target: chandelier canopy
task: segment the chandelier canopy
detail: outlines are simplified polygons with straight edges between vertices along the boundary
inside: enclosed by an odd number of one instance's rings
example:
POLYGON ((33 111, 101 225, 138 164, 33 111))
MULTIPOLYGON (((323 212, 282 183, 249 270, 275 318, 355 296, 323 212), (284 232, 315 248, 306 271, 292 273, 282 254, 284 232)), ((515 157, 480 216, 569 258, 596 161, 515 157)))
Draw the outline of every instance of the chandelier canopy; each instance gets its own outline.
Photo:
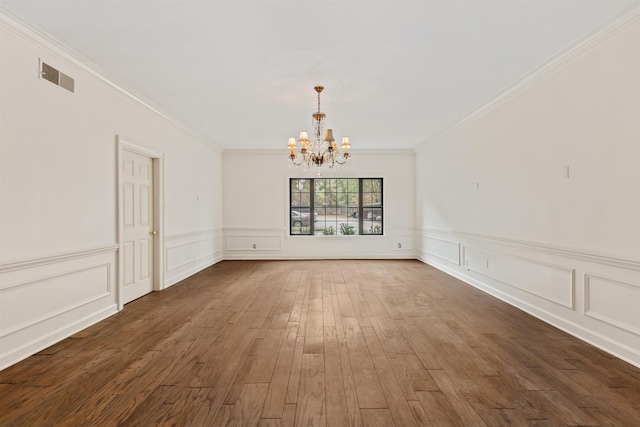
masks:
POLYGON ((333 129, 327 129, 324 132, 324 120, 326 116, 320 109, 320 94, 324 88, 323 86, 313 87, 317 93, 318 99, 318 111, 312 114, 312 122, 314 129, 313 140, 309 140, 308 134, 306 130, 302 130, 297 142, 300 142, 300 150, 296 154, 296 141, 295 137, 289 137, 287 145, 289 149, 289 157, 293 165, 309 168, 314 166, 319 167, 324 166, 333 167, 336 163, 341 165, 350 161, 349 149, 351 146, 348 136, 344 136, 340 145, 342 152, 340 152, 333 136, 333 129))

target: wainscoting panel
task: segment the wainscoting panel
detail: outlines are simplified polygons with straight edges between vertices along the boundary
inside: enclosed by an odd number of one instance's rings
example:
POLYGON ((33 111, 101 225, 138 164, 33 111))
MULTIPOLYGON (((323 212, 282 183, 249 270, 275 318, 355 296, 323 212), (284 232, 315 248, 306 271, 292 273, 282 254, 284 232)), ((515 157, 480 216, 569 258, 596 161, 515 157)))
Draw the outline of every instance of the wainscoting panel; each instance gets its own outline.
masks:
POLYGON ((222 260, 223 256, 222 243, 222 233, 220 229, 211 229, 202 231, 169 236, 165 238, 165 279, 164 288, 170 286, 222 260))
POLYGON ((584 310, 586 315, 640 336, 640 284, 626 283, 589 274, 585 274, 585 308, 584 310))
POLYGON ((262 235, 258 234, 250 235, 228 234, 227 237, 227 245, 226 249, 229 251, 278 251, 282 250, 282 235, 262 235))
POLYGON ((117 312, 115 289, 116 245, 102 247, 44 257, 0 264, 0 369, 10 365, 71 335, 117 312))
POLYGON ((628 362, 640 367, 640 260, 623 258, 583 250, 567 249, 530 242, 509 240, 490 236, 440 230, 422 229, 420 233, 419 259, 455 277, 525 311, 628 362), (456 264, 456 247, 460 248, 460 264, 456 264))
POLYGON ((286 260, 299 259, 416 259, 415 243, 415 229, 411 227, 397 226, 392 225, 385 228, 385 235, 289 235, 288 229, 276 227, 229 227, 224 229, 226 244, 224 258, 228 260, 263 259, 282 259, 286 260))
POLYGON ((575 270, 560 266, 556 266, 527 259, 502 255, 467 246, 463 246, 463 264, 467 269, 522 290, 531 294, 548 300, 571 309, 574 309, 574 280, 575 270))
POLYGON ((9 287, 4 286, 0 292, 2 303, 2 310, 0 314, 0 325, 2 325, 2 333, 5 334, 28 327, 33 324, 73 309, 84 304, 109 295, 111 291, 112 275, 112 263, 103 264, 66 272, 31 281, 15 284, 9 287), (29 310, 23 310, 23 303, 29 300, 29 310))
POLYGON ((459 242, 449 240, 444 238, 431 236, 424 236, 423 234, 421 241, 422 241, 421 250, 426 254, 440 259, 456 265, 460 265, 460 246, 459 242))

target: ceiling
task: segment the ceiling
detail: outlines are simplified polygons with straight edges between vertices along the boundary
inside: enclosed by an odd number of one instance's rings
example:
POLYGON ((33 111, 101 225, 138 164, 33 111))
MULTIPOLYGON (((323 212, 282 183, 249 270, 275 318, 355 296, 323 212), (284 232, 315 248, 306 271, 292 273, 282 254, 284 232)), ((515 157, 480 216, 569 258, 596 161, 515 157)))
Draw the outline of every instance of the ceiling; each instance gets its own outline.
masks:
POLYGON ((314 85, 325 85, 321 107, 337 139, 349 134, 354 154, 357 149, 411 149, 426 141, 496 97, 553 58, 638 4, 638 1, 599 0, 399 1, 200 1, 0 0, 1 9, 99 67, 105 74, 138 93, 186 127, 224 149, 285 149, 288 136, 297 135, 301 129, 310 129, 311 114, 317 107, 314 85))

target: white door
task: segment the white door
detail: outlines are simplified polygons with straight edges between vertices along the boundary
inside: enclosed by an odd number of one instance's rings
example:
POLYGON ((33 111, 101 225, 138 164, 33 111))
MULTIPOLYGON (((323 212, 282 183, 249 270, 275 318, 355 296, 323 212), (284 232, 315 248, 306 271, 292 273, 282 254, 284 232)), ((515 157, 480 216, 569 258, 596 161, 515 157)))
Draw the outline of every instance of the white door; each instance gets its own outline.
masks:
POLYGON ((121 167, 123 208, 123 240, 121 245, 123 264, 123 305, 146 294, 153 290, 153 264, 154 256, 153 251, 154 245, 153 239, 155 234, 153 220, 153 162, 151 158, 123 149, 123 158, 121 167))

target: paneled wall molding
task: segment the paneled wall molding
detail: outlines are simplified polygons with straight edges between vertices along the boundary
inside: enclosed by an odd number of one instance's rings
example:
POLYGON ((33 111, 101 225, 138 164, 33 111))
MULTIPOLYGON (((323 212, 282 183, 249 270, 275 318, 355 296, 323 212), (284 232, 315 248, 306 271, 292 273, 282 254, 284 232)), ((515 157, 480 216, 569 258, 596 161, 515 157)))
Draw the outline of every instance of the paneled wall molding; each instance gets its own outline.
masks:
POLYGON ((166 261, 165 270, 165 288, 174 284, 222 260, 224 253, 222 245, 223 237, 222 227, 215 228, 183 233, 170 235, 165 238, 165 257, 166 261))
POLYGON ((39 46, 43 46, 54 53, 64 61, 80 69, 110 89, 148 109, 182 130, 191 137, 210 148, 222 154, 222 148, 208 139, 184 125, 139 93, 113 77, 87 59, 35 28, 5 10, 0 10, 0 26, 23 40, 39 46))
POLYGON ((555 326, 635 365, 640 367, 640 266, 638 261, 529 242, 469 233, 421 228, 420 234, 419 259, 517 307, 555 326), (455 262, 456 245, 460 245, 460 263, 455 262))
POLYGON ((463 126, 475 120, 512 99, 564 67, 579 57, 599 46, 599 45, 640 19, 640 6, 636 1, 617 17, 568 47, 563 51, 549 59, 518 82, 457 122, 443 130, 418 146, 414 151, 418 153, 422 151, 432 142, 450 130, 463 126))
POLYGON ((618 256, 580 249, 566 248, 554 245, 505 238, 496 236, 492 236, 458 231, 449 231, 423 228, 420 230, 422 236, 431 237, 437 237, 447 239, 454 241, 482 241, 502 245, 502 246, 528 250, 549 255, 556 255, 574 259, 608 265, 615 267, 624 268, 640 271, 640 259, 623 258, 618 256))
POLYGON ((462 249, 462 264, 465 269, 473 271, 488 278, 573 310, 575 306, 574 298, 575 280, 575 269, 568 267, 508 253, 501 253, 466 245, 462 249), (475 265, 469 261, 469 253, 476 253, 487 264, 475 265), (498 263, 498 269, 494 264, 498 263), (545 280, 540 280, 541 276, 545 280))
POLYGON ((116 294, 115 288, 117 245, 106 245, 80 251, 69 252, 4 264, 4 268, 0 273, 0 314, 0 369, 14 363, 71 335, 117 312, 116 294))
POLYGON ((596 274, 586 273, 584 277, 584 291, 585 295, 584 308, 585 315, 640 336, 640 283, 634 284, 601 276, 596 274), (617 294, 616 301, 624 306, 617 305, 613 306, 601 303, 604 295, 610 296, 612 293, 617 294))
MULTIPOLYGON (((487 293, 520 309, 548 323, 640 368, 640 347, 634 343, 640 343, 637 335, 627 335, 628 340, 620 339, 617 333, 621 328, 600 329, 594 328, 585 321, 585 316, 572 310, 573 316, 568 316, 565 310, 548 309, 525 298, 521 298, 509 292, 491 285, 471 271, 468 271, 437 259, 421 256, 420 260, 487 293)), ((611 322, 604 321, 613 326, 611 322)))
POLYGON ((11 334, 31 326, 35 324, 43 322, 51 318, 98 300, 109 296, 112 291, 111 286, 113 275, 112 264, 107 263, 64 272, 19 283, 3 288, 3 290, 29 285, 36 285, 50 281, 65 278, 68 280, 74 280, 72 276, 78 276, 87 273, 95 272, 100 273, 100 270, 104 270, 105 289, 82 300, 73 303, 56 310, 34 318, 31 318, 27 321, 0 330, 0 338, 11 334))
POLYGON ((416 259, 416 252, 415 227, 396 226, 390 229, 386 229, 384 236, 351 235, 347 236, 337 235, 326 236, 322 235, 300 235, 290 236, 288 229, 276 227, 224 227, 225 246, 224 251, 224 259, 230 260, 253 259, 294 260, 301 259, 416 259))
POLYGON ((456 265, 460 265, 461 261, 460 247, 460 243, 454 239, 443 237, 430 237, 431 240, 437 242, 439 246, 444 246, 449 248, 448 253, 444 253, 443 251, 439 251, 435 248, 424 247, 424 245, 421 245, 421 251, 427 254, 456 265))
POLYGON ((0 273, 4 273, 16 270, 26 269, 78 259, 96 255, 104 254, 117 251, 119 245, 115 244, 111 244, 90 248, 66 252, 44 256, 29 258, 6 262, 0 264, 0 273))
POLYGON ((282 251, 282 234, 262 234, 240 233, 228 233, 226 236, 226 251, 282 251))
MULTIPOLYGON (((194 265, 195 264, 200 264, 203 260, 210 259, 215 257, 216 251, 213 251, 194 257, 193 260, 185 261, 179 264, 168 266, 166 272, 168 273, 172 273, 185 267, 194 265)), ((187 277, 189 276, 184 276, 187 277)))
POLYGON ((5 352, 0 352, 0 371, 52 345, 117 313, 117 304, 113 305, 93 311, 88 311, 83 317, 70 317, 63 322, 60 322, 59 326, 53 330, 48 327, 44 329, 35 339, 28 336, 23 339, 12 340, 12 344, 4 346, 2 342, 4 338, 0 340, 0 348, 9 350, 5 352), (13 342, 17 343, 15 346, 13 342))

